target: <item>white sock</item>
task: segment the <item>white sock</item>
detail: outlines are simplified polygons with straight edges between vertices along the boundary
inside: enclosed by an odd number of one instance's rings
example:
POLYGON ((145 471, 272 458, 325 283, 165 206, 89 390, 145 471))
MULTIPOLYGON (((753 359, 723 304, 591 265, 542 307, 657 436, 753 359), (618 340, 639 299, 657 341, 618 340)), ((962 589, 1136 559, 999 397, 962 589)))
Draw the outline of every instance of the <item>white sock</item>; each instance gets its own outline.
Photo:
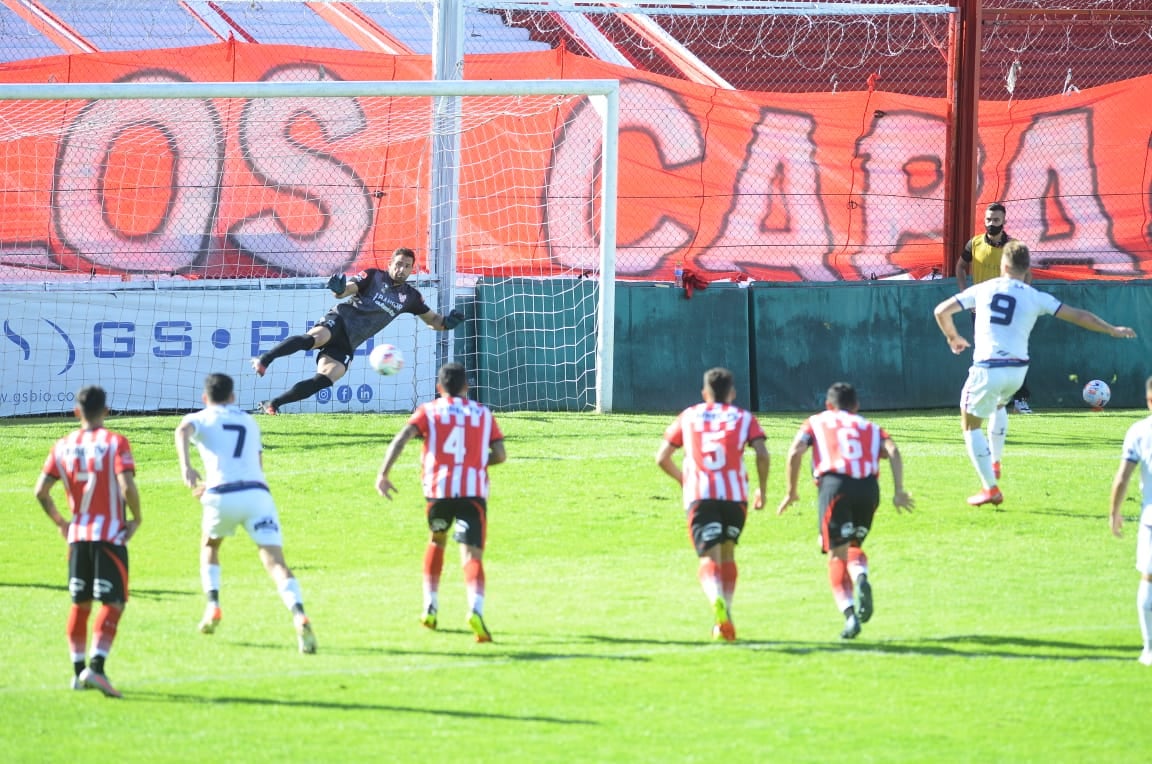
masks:
POLYGON ((290 577, 282 582, 279 587, 279 594, 286 607, 291 610, 294 606, 303 604, 301 589, 296 578, 290 577))
POLYGON ((203 590, 206 594, 211 591, 219 591, 221 587, 221 566, 218 564, 201 565, 201 577, 203 590))
POLYGON ((430 610, 438 611, 438 593, 425 588, 424 595, 424 611, 427 612, 430 610))
POLYGON ((848 562, 848 573, 854 582, 861 574, 866 574, 869 572, 866 564, 862 564, 860 561, 855 560, 848 562))
POLYGON ((1152 583, 1141 577, 1137 594, 1137 604, 1140 617, 1140 623, 1144 646, 1144 650, 1152 651, 1152 583))
POLYGON ((986 436, 981 429, 964 430, 964 437, 969 457, 977 472, 985 489, 995 486, 996 482, 992 467, 992 460, 986 436))
POLYGON ((483 615, 484 595, 480 594, 470 594, 469 601, 470 610, 482 616, 483 615))
POLYGON ((1006 408, 997 408, 988 421, 988 436, 992 462, 1001 462, 1004 451, 1009 417, 1006 408))

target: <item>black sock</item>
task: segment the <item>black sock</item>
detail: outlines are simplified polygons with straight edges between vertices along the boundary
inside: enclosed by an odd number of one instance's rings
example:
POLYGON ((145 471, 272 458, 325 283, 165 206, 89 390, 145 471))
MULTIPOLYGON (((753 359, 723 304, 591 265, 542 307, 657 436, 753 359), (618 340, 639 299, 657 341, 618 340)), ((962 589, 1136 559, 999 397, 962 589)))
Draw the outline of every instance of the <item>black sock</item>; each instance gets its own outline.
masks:
POLYGON ((317 392, 333 385, 333 381, 321 374, 316 374, 313 378, 299 382, 284 393, 272 399, 271 404, 278 409, 284 405, 306 399, 317 392))
POLYGON ((259 357, 260 363, 265 366, 269 365, 273 360, 298 352, 312 349, 315 345, 315 337, 308 334, 290 336, 259 357))
POLYGON ((218 590, 210 590, 207 594, 207 599, 210 604, 218 606, 219 604, 219 594, 218 590))
POLYGON ((84 660, 74 661, 74 672, 77 677, 85 668, 85 664, 84 660))
POLYGON ((96 655, 91 658, 90 667, 92 671, 98 674, 103 674, 104 670, 105 656, 96 655))

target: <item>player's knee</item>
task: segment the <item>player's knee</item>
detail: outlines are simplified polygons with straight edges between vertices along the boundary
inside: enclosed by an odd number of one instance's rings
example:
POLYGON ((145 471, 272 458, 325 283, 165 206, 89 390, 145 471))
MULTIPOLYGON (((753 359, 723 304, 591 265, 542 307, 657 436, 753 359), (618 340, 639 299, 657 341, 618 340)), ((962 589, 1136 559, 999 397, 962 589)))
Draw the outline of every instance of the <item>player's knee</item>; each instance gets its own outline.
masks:
POLYGON ((318 390, 327 388, 333 386, 334 381, 326 375, 318 373, 313 378, 313 382, 316 386, 318 390))

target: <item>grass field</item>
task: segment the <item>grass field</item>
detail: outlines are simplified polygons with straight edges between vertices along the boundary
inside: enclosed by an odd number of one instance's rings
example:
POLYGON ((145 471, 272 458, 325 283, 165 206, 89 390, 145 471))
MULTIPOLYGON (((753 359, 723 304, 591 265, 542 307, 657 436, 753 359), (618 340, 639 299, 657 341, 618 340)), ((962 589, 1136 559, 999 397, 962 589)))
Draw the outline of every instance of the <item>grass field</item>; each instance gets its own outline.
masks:
MULTIPOLYGON (((509 461, 492 469, 485 615, 496 642, 475 645, 464 624, 464 590, 452 549, 441 589, 440 631, 419 627, 421 560, 426 540, 414 442, 393 474, 402 494, 389 504, 373 491, 375 470, 402 417, 352 415, 263 417, 266 467, 285 530, 287 558, 300 579, 320 644, 317 656, 298 655, 289 618, 245 537, 223 545, 223 622, 216 636, 199 635, 198 504, 180 484, 172 442, 177 417, 121 417, 108 424, 131 437, 146 521, 131 547, 133 595, 107 668, 125 700, 65 689, 71 672, 63 629, 67 608, 65 546, 31 495, 46 450, 73 425, 61 419, 0 421, 4 552, 0 556, 0 607, 6 627, 0 681, 0 747, 7 762, 148 761, 788 762, 863 761, 1144 762, 1149 740, 1141 716, 1152 703, 1152 670, 1140 666, 1133 531, 1138 502, 1130 499, 1126 539, 1116 541, 1107 530, 1108 491, 1127 424, 1148 412, 1082 410, 1011 418, 1002 509, 969 509, 963 499, 978 487, 952 411, 874 414, 901 446, 917 511, 900 517, 890 508, 891 476, 882 475, 883 503, 868 544, 878 612, 857 640, 843 643, 816 537, 813 488, 784 518, 770 510, 751 516, 738 552, 737 644, 712 643, 709 608, 697 584, 676 486, 652 463, 668 415, 502 415, 509 461)), ((769 500, 773 508, 783 492, 784 457, 800 415, 762 415, 773 459, 769 500)))

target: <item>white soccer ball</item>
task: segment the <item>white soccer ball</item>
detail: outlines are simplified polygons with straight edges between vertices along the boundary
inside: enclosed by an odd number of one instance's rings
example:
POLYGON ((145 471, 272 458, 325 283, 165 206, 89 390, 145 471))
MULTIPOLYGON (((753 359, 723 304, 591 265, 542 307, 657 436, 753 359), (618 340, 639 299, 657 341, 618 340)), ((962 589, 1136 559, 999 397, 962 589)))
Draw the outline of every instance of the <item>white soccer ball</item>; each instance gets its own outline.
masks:
POLYGON ((1102 409, 1110 400, 1111 392, 1108 384, 1101 380, 1093 380, 1086 384, 1083 390, 1083 400, 1090 406, 1095 409, 1102 409))
POLYGON ((376 372, 382 375, 393 375, 399 372, 404 366, 404 360, 402 352, 392 344, 381 344, 374 347, 369 356, 369 364, 376 372))

